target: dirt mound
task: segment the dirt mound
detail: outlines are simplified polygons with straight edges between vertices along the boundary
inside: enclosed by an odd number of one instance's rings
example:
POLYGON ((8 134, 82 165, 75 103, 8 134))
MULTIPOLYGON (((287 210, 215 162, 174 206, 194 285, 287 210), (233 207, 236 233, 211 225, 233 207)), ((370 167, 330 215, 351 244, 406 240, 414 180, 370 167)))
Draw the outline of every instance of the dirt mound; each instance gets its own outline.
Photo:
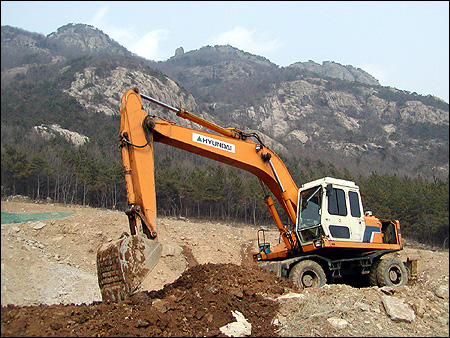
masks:
POLYGON ((128 300, 116 303, 98 302, 88 305, 44 305, 24 307, 13 306, 1 307, 1 336, 164 336, 168 337, 179 336, 225 336, 219 328, 236 321, 231 312, 239 311, 251 325, 251 336, 278 336, 275 331, 276 327, 271 323, 280 304, 270 298, 277 297, 287 292, 298 290, 289 280, 269 274, 258 268, 242 267, 232 264, 212 264, 208 263, 189 268, 173 283, 158 291, 149 291, 138 292, 128 300))

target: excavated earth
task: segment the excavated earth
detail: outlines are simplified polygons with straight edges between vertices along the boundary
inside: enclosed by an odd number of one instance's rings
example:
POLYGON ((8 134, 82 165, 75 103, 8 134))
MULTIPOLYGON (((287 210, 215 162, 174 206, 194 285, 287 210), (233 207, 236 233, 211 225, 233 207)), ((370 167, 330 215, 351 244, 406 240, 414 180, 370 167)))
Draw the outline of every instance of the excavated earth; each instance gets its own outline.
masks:
MULTIPOLYGON (((162 258, 142 284, 141 290, 123 302, 102 302, 96 275, 96 250, 102 244, 117 238, 128 228, 127 217, 122 211, 117 211, 69 205, 30 202, 16 197, 1 202, 1 212, 34 213, 61 212, 70 214, 64 217, 18 223, 1 224, 1 336, 150 336, 167 337, 232 336, 289 337, 312 336, 382 336, 449 337, 449 252, 406 242, 405 248, 398 256, 404 260, 408 256, 419 258, 417 273, 406 286, 395 288, 371 287, 360 281, 347 281, 314 289, 299 289, 288 280, 261 270, 252 259, 252 253, 257 251, 256 237, 258 228, 241 224, 195 221, 182 218, 158 218, 159 241, 163 244, 162 258), (395 300, 399 307, 388 305, 387 300, 395 300)), ((270 228, 267 239, 273 244, 278 243, 278 231, 270 228)))

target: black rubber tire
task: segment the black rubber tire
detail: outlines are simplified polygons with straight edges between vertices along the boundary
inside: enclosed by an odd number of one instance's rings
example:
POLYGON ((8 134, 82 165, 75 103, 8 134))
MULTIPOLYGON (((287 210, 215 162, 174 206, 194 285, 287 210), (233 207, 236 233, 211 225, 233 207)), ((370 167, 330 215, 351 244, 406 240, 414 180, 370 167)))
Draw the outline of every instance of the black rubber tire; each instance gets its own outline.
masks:
POLYGON ((327 279, 324 271, 320 265, 316 262, 311 260, 303 260, 294 265, 289 274, 289 279, 297 286, 306 288, 313 287, 321 287, 326 284, 327 279))
POLYGON ((370 286, 378 286, 377 271, 378 266, 381 261, 380 259, 376 259, 373 263, 370 269, 369 276, 369 280, 370 286))
POLYGON ((396 258, 388 258, 386 259, 382 259, 378 265, 376 272, 377 280, 379 286, 389 286, 394 287, 403 286, 407 284, 408 280, 408 274, 406 268, 402 262, 396 258))

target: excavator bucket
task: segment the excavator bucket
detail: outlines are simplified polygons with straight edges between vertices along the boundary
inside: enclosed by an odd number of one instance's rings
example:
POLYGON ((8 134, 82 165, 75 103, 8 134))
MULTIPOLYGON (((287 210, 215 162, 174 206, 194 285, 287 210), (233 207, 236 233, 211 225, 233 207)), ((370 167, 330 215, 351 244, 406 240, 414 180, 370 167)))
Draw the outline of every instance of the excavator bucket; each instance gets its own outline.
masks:
POLYGON ((126 299, 138 290, 142 282, 148 274, 156 265, 161 255, 162 247, 158 241, 148 239, 138 235, 126 236, 117 240, 103 244, 97 251, 97 267, 98 281, 103 301, 120 301, 126 299))

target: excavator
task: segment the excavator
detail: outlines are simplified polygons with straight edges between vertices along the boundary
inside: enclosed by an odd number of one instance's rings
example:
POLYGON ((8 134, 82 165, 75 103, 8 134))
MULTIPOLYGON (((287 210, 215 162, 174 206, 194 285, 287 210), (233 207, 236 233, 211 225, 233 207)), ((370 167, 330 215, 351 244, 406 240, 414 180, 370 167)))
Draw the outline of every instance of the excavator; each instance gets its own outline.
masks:
POLYGON ((272 246, 266 239, 265 229, 259 229, 257 233, 258 252, 253 254, 253 259, 264 270, 289 279, 301 287, 320 287, 346 276, 367 276, 371 285, 395 287, 405 285, 409 278, 417 269, 417 260, 403 261, 389 254, 403 249, 399 220, 377 219, 370 211, 364 212, 359 188, 354 182, 330 177, 326 177, 303 184, 299 189, 288 170, 278 155, 264 144, 257 133, 247 133, 236 128, 225 128, 206 120, 183 109, 174 107, 141 93, 138 88, 132 88, 122 95, 120 110, 121 118, 119 140, 127 192, 128 208, 125 212, 128 217, 130 233, 125 232, 117 239, 101 245, 97 251, 97 265, 98 281, 103 301, 119 301, 127 298, 139 290, 141 283, 157 264, 162 252, 162 246, 158 239, 154 163, 154 142, 160 142, 249 172, 258 177, 265 192, 265 202, 279 232, 279 243, 272 246), (143 99, 203 127, 198 129, 181 126, 172 121, 157 115, 150 115, 144 110, 143 99), (288 225, 283 223, 271 194, 275 197, 287 217, 288 225))

